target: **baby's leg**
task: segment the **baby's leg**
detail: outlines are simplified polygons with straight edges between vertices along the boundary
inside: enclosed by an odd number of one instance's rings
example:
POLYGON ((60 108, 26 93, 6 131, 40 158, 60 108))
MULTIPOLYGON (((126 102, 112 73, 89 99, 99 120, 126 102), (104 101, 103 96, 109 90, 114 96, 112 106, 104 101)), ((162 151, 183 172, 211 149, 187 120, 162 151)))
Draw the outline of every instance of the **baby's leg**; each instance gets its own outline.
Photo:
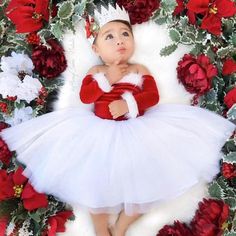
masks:
POLYGON ((108 228, 108 220, 109 214, 94 214, 90 213, 91 217, 92 217, 93 223, 95 228, 96 236, 110 236, 110 234, 108 228))
POLYGON ((120 214, 118 219, 115 225, 112 230, 113 235, 111 236, 125 236, 125 234, 129 226, 141 216, 143 214, 138 214, 138 213, 131 216, 126 215, 123 210, 120 214))

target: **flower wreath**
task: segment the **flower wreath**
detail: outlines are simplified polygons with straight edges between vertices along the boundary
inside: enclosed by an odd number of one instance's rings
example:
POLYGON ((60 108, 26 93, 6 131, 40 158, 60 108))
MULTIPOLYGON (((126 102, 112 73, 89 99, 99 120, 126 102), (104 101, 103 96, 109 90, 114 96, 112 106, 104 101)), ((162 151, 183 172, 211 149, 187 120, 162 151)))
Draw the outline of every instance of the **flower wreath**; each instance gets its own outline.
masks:
MULTIPOLYGON (((90 14, 98 3, 108 4, 107 1, 77 0, 72 1, 68 0, 28 0, 23 1, 13 0, 0 0, 0 109, 0 130, 40 115, 50 111, 50 101, 59 87, 64 83, 59 76, 67 68, 67 62, 60 42, 66 29, 74 30, 75 23, 90 14)), ((215 112, 236 123, 236 5, 235 0, 145 0, 116 0, 110 2, 117 3, 128 11, 133 25, 142 23, 151 19, 160 25, 167 24, 169 33, 172 43, 161 50, 161 56, 167 56, 174 52, 181 44, 193 46, 190 52, 182 57, 176 69, 178 80, 188 92, 194 94, 191 105, 198 105, 215 112)), ((65 232, 65 221, 74 219, 73 209, 53 196, 37 192, 22 174, 24 166, 17 162, 15 153, 10 152, 6 144, 0 138, 0 235, 54 235, 58 232, 65 232)), ((183 222, 175 221, 173 225, 166 225, 156 234, 160 236, 169 235, 197 236, 236 235, 236 155, 235 134, 233 134, 222 149, 221 171, 217 177, 207 188, 211 198, 202 200, 191 222, 187 224, 183 222)), ((90 33, 89 24, 86 33, 90 33)))

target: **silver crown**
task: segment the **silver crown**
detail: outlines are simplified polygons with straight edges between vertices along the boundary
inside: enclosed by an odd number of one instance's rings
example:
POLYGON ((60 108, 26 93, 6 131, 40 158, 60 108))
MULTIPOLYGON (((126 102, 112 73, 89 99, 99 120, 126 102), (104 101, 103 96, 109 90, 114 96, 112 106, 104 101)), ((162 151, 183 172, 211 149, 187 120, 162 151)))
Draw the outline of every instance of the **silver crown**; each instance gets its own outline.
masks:
POLYGON ((100 28, 107 23, 114 20, 124 20, 129 22, 130 24, 130 20, 128 12, 122 7, 121 9, 117 3, 116 4, 116 8, 114 8, 109 2, 108 7, 108 9, 106 9, 103 5, 101 8, 101 12, 98 12, 96 9, 94 12, 94 16, 95 20, 99 26, 100 28))
POLYGON ((122 20, 126 21, 130 23, 130 20, 128 12, 122 7, 121 9, 117 3, 115 9, 109 2, 107 10, 104 6, 101 6, 101 10, 100 12, 97 10, 94 11, 94 17, 88 16, 87 15, 86 21, 86 25, 85 27, 88 41, 89 41, 91 45, 101 27, 105 25, 107 23, 114 20, 122 20))

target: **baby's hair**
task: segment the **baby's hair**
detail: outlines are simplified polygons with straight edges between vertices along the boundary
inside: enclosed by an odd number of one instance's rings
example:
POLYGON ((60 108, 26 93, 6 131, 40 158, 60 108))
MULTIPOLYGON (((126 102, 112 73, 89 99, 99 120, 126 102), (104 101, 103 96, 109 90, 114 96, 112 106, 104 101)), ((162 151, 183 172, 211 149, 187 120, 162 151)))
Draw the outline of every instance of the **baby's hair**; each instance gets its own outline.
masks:
MULTIPOLYGON (((130 30, 133 36, 133 32, 131 24, 127 21, 123 20, 113 20, 109 22, 119 22, 125 24, 130 30)), ((93 42, 94 45, 96 42, 97 37, 96 37, 93 42)))

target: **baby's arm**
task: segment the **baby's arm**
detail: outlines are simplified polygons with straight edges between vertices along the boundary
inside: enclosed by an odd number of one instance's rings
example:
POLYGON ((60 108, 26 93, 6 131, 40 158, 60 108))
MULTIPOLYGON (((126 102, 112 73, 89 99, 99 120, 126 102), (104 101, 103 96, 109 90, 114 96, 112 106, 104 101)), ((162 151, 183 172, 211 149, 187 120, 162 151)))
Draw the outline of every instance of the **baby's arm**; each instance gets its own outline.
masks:
POLYGON ((104 73, 98 71, 97 66, 93 66, 87 73, 87 74, 83 80, 82 83, 79 95, 82 102, 86 104, 92 103, 99 99, 105 92, 107 92, 111 91, 112 87, 107 79, 104 74, 104 73))
POLYGON ((139 69, 139 73, 143 75, 143 79, 142 90, 141 92, 136 94, 132 94, 131 92, 126 91, 122 96, 123 99, 126 100, 128 106, 129 112, 127 115, 129 117, 135 117, 139 114, 139 110, 145 110, 150 107, 156 105, 159 101, 159 94, 157 86, 155 81, 153 77, 148 70, 144 66, 140 66, 139 69))

